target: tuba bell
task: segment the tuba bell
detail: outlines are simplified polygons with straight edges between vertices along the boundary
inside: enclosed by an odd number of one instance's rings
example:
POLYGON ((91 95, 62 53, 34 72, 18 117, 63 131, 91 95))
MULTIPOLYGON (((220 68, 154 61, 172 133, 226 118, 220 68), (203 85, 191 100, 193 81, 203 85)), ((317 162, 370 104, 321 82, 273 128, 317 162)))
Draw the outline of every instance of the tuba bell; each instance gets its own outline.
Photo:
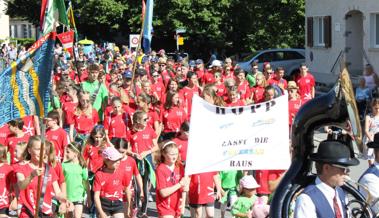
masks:
MULTIPOLYGON (((327 93, 310 100, 301 107, 294 120, 292 128, 292 147, 293 151, 291 164, 277 188, 274 194, 270 208, 270 218, 288 218, 292 217, 295 199, 301 192, 304 187, 313 182, 316 176, 311 174, 312 168, 312 162, 308 157, 314 151, 315 147, 313 140, 314 134, 314 130, 327 125, 331 125, 339 127, 345 130, 349 133, 349 144, 352 158, 354 155, 354 148, 363 153, 362 131, 352 85, 348 72, 345 67, 342 71, 334 87, 327 93)), ((343 188, 346 193, 350 195, 359 202, 366 202, 364 196, 359 192, 357 188, 350 183, 346 182, 343 188)), ((364 208, 360 210, 361 214, 353 217, 372 217, 370 209, 365 203, 364 208)))

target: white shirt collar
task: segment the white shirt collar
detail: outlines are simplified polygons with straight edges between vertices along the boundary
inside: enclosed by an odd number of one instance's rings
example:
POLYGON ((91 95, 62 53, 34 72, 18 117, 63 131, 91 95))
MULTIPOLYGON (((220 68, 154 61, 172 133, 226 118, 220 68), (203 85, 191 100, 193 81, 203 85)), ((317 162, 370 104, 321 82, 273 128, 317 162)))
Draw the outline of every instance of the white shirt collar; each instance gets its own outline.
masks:
POLYGON ((336 190, 328 185, 322 181, 321 180, 318 176, 315 181, 315 184, 318 189, 329 199, 333 199, 336 194, 336 190))

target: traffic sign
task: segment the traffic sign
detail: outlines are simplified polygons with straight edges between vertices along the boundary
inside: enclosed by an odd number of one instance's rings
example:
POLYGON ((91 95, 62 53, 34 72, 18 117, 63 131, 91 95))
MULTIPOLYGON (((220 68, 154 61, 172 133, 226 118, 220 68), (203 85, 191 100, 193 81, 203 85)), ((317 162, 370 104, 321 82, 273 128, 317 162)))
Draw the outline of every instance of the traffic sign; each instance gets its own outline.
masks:
POLYGON ((137 48, 138 46, 139 38, 139 34, 130 34, 129 37, 129 48, 137 48))
POLYGON ((184 45, 184 38, 181 36, 179 36, 178 39, 178 45, 184 45))

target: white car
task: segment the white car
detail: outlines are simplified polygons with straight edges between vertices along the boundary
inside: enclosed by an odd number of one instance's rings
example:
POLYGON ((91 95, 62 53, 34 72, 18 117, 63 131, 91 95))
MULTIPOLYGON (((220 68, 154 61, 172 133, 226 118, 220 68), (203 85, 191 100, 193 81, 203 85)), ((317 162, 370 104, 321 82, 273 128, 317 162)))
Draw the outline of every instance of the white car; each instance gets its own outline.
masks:
POLYGON ((301 64, 305 62, 305 49, 295 49, 289 48, 287 49, 275 49, 263 50, 254 52, 246 57, 240 62, 236 64, 246 72, 251 72, 251 64, 255 61, 257 61, 259 66, 259 70, 262 71, 264 62, 269 62, 274 71, 278 67, 283 67, 285 70, 285 77, 287 78, 299 72, 300 63, 301 64))

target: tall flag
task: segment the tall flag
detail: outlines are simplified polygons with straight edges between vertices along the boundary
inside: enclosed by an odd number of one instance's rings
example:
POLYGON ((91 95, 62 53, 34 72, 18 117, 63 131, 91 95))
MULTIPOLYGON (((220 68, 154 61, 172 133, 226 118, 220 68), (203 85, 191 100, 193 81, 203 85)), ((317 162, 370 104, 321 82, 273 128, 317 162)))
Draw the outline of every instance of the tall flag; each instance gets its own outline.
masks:
POLYGON ((40 25, 43 35, 45 35, 50 32, 52 32, 57 25, 57 21, 58 22, 62 24, 68 26, 69 24, 67 16, 66 11, 64 0, 42 0, 41 10, 40 21, 40 25))
POLYGON ((142 15, 141 19, 143 20, 145 16, 146 9, 146 5, 145 0, 142 0, 142 15))
POLYGON ((144 17, 143 37, 143 47, 145 52, 150 52, 151 48, 152 30, 152 26, 153 10, 154 4, 153 0, 147 0, 145 16, 144 17))
POLYGON ((71 31, 64 32, 60 34, 57 35, 57 37, 60 41, 62 44, 63 49, 68 52, 72 55, 73 55, 73 49, 74 35, 74 31, 71 30, 71 31))
POLYGON ((25 54, 21 56, 18 60, 14 62, 4 71, 0 75, 0 126, 5 123, 16 118, 21 118, 30 115, 36 115, 42 117, 46 116, 49 99, 50 100, 49 96, 51 85, 51 77, 53 56, 56 33, 52 32, 41 38, 32 45, 25 54))
POLYGON ((69 1, 68 8, 67 7, 67 12, 66 12, 69 22, 69 28, 72 28, 74 30, 75 34, 75 39, 78 40, 78 35, 76 27, 76 23, 75 22, 73 8, 72 3, 73 2, 69 1))

